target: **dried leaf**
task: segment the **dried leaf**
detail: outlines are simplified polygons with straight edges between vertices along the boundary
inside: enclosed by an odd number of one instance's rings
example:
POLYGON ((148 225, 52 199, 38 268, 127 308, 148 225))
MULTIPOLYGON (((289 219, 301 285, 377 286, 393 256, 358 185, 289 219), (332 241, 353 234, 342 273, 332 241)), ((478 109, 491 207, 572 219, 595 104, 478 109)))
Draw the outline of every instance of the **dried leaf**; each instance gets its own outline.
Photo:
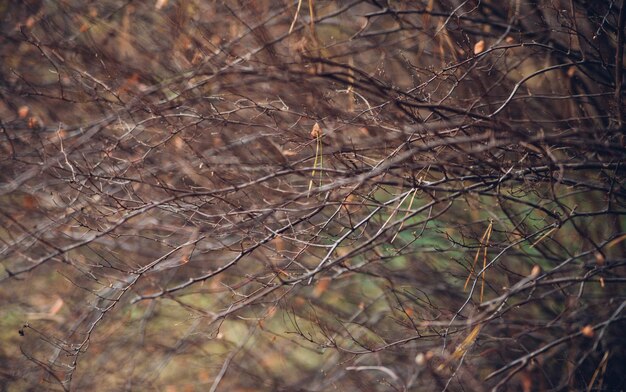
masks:
POLYGON ((423 353, 418 353, 415 358, 415 362, 418 366, 422 366, 426 364, 427 360, 426 359, 426 355, 423 353))
POLYGON ((313 291, 313 295, 317 298, 321 296, 328 288, 330 284, 330 279, 322 279, 317 282, 317 283, 313 291))
POLYGON ((27 117, 30 110, 28 106, 22 106, 20 107, 19 108, 17 112, 19 118, 25 118, 27 117))
POLYGON ((596 252, 595 254, 596 264, 599 266, 603 266, 605 263, 605 258, 603 254, 599 252, 596 252))
POLYGON ((531 392, 533 383, 532 382, 532 378, 528 372, 524 372, 521 374, 521 378, 522 388, 523 392, 531 392))
POLYGON ((586 337, 591 338, 595 335, 593 328, 591 325, 585 325, 581 330, 581 334, 586 337))
POLYGON ((541 273, 541 267, 538 265, 534 265, 531 271, 530 277, 535 278, 541 273))
POLYGON ((22 201, 23 207, 28 210, 31 210, 38 207, 39 203, 36 197, 32 195, 25 195, 22 201))
POLYGON ((567 76, 570 77, 570 78, 574 76, 576 72, 576 67, 572 66, 570 67, 569 67, 567 72, 567 76))
POLYGON ((33 16, 29 16, 26 21, 25 24, 26 27, 30 29, 31 28, 33 27, 36 21, 34 17, 33 16))
POLYGON ((474 45, 474 49, 473 51, 475 55, 479 54, 485 50, 485 42, 484 40, 480 40, 474 45))
POLYGON ((277 235, 272 241, 275 247, 276 252, 281 253, 285 250, 285 242, 281 235, 277 235))
POLYGON ((161 9, 168 4, 168 0, 156 0, 155 7, 156 10, 160 10, 161 9))
POLYGON ((318 138, 322 136, 323 136, 323 132, 319 124, 316 122, 313 127, 310 134, 312 138, 318 138))
POLYGON ((38 118, 34 117, 30 117, 27 124, 28 128, 32 129, 41 128, 42 124, 40 120, 38 118))

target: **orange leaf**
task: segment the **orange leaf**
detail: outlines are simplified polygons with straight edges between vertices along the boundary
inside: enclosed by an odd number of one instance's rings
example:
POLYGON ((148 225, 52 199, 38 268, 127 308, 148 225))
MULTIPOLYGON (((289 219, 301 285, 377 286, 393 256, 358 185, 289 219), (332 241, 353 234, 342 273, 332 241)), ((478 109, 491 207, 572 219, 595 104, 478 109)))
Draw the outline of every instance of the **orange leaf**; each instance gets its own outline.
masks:
POLYGON ((28 106, 21 106, 21 108, 20 106, 17 112, 19 118, 26 118, 30 110, 28 106))
POLYGON ((313 291, 313 294, 316 298, 321 296, 328 288, 330 283, 330 279, 322 279, 317 282, 317 283, 313 291))
POLYGON ((284 251, 285 249, 285 242, 281 235, 277 235, 272 241, 274 244, 276 252, 280 253, 284 251))
POLYGON ((541 272, 541 267, 538 265, 534 265, 531 271, 530 275, 531 277, 536 278, 541 272))
POLYGON ((42 125, 41 121, 38 118, 34 117, 31 116, 28 120, 27 126, 31 129, 40 128, 42 125))
POLYGON ((531 392, 532 390, 532 377, 527 373, 529 372, 524 372, 521 374, 522 388, 523 392, 531 392))
POLYGON ((32 195, 25 195, 23 198, 22 203, 24 208, 30 210, 35 209, 38 205, 38 201, 36 197, 32 195))
POLYGON ((480 40, 474 45, 474 49, 473 51, 475 55, 476 55, 484 51, 485 49, 485 42, 484 40, 480 40))
POLYGON ((163 7, 167 5, 168 1, 169 0, 157 0, 155 4, 155 9, 159 10, 163 8, 163 7))
POLYGON ((312 138, 318 138, 322 136, 323 134, 323 132, 319 124, 316 122, 313 127, 310 134, 312 138))
POLYGON ((593 326, 587 325, 581 329, 581 334, 586 337, 591 338, 594 336, 594 331, 592 327, 593 326))
POLYGON ((34 17, 33 16, 29 16, 26 21, 25 24, 26 27, 30 29, 31 28, 33 27, 36 21, 34 17))

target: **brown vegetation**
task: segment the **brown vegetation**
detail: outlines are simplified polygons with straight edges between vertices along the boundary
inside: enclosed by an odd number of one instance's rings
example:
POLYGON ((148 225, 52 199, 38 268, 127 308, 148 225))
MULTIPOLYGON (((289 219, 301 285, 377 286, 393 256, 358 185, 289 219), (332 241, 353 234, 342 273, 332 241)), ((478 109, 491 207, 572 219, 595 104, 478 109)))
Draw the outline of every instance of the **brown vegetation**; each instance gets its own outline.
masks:
POLYGON ((547 0, 297 1, 28 1, 0 4, 0 310, 0 377, 3 390, 229 390, 383 390, 619 390, 625 388, 626 226, 624 64, 625 1, 547 0))

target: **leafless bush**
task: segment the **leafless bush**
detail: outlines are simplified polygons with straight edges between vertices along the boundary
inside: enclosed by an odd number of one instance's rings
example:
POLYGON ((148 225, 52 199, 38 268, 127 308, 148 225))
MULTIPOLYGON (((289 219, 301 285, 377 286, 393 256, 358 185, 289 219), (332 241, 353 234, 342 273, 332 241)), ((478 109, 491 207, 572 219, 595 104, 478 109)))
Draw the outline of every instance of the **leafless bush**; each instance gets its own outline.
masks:
POLYGON ((621 390, 625 385, 626 249, 624 163, 624 2, 608 1, 291 1, 219 2, 197 0, 137 2, 116 0, 90 1, 11 1, 0 7, 2 19, 0 200, 3 328, 0 374, 8 388, 79 390, 488 390, 621 390))

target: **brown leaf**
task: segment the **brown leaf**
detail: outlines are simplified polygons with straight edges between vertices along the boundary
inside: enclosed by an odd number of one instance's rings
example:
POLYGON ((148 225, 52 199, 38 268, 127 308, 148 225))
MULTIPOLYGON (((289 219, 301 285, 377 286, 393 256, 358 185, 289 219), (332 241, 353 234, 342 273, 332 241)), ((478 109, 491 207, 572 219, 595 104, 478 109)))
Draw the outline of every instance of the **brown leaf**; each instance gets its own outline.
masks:
POLYGON ((603 266, 605 263, 605 258, 603 254, 599 252, 596 252, 594 255, 596 260, 596 264, 599 266, 603 266))
POLYGON ((178 136, 174 136, 174 145, 176 150, 182 150, 185 146, 185 142, 182 138, 178 136))
POLYGON ((33 27, 36 21, 34 17, 33 16, 29 16, 26 21, 25 24, 26 27, 30 29, 31 28, 33 27))
POLYGON ((155 4, 155 9, 158 10, 162 9, 163 7, 167 5, 168 1, 169 0, 157 0, 155 4))
POLYGON ((31 129, 41 128, 43 124, 40 122, 42 121, 37 118, 32 116, 28 119, 27 127, 31 129))
POLYGON ((536 278, 541 272, 541 267, 538 265, 534 265, 531 271, 530 277, 536 278))
POLYGON ((581 330, 581 334, 586 337, 591 338, 595 335, 594 331, 591 325, 585 325, 581 330))
POLYGON ((576 72, 576 67, 572 66, 568 68, 567 72, 567 76, 570 77, 570 78, 574 76, 576 72))
POLYGON ((524 371, 521 375, 522 387, 523 392, 531 392, 533 383, 532 384, 532 379, 529 373, 524 371))
POLYGON ((17 112, 19 118, 25 118, 27 117, 30 110, 28 106, 23 106, 19 107, 17 112))
POLYGON ((28 210, 31 210, 38 207, 39 203, 36 197, 32 195, 25 195, 22 201, 23 207, 28 210))
POLYGON ((323 134, 323 132, 319 124, 316 122, 313 127, 310 134, 312 138, 317 138, 322 136, 323 134))
POLYGON ((475 55, 479 54, 485 50, 485 41, 483 40, 479 40, 474 46, 474 47, 473 51, 475 55))
POLYGON ((281 253, 285 250, 285 242, 281 235, 277 235, 272 241, 274 244, 276 252, 281 253))
POLYGON ((313 295, 316 297, 320 297, 328 288, 330 284, 330 279, 322 279, 317 282, 317 283, 313 291, 313 295))
POLYGON ((297 155, 297 152, 292 150, 284 150, 283 153, 284 156, 288 157, 292 157, 297 155))

